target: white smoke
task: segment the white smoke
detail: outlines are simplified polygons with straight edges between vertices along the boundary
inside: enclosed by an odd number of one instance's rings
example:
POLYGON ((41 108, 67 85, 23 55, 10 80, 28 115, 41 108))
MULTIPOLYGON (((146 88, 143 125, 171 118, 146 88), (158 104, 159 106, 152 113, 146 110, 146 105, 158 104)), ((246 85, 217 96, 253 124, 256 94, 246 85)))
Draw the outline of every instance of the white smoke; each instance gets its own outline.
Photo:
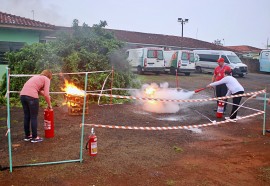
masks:
MULTIPOLYGON (((48 4, 47 2, 47 6, 45 6, 43 1, 41 0, 0 0, 0 11, 14 15, 32 19, 34 18, 34 20, 44 22, 55 25, 66 25, 67 20, 62 16, 59 13, 61 9, 62 8, 58 6, 53 4, 48 4)), ((68 24, 71 25, 71 23, 68 24)))
MULTIPOLYGON (((159 85, 155 83, 149 84, 144 84, 140 90, 133 93, 134 96, 141 97, 155 98, 164 99, 174 99, 172 100, 188 99, 192 97, 194 93, 194 91, 187 91, 181 90, 179 91, 175 89, 169 89, 169 85, 167 82, 163 83, 159 85), (152 94, 147 94, 147 90, 148 90, 150 89, 154 90, 152 94)), ((140 101, 139 104, 141 104, 144 110, 149 112, 162 113, 175 113, 179 111, 180 109, 180 105, 181 103, 174 102, 170 102, 150 101, 140 101)))

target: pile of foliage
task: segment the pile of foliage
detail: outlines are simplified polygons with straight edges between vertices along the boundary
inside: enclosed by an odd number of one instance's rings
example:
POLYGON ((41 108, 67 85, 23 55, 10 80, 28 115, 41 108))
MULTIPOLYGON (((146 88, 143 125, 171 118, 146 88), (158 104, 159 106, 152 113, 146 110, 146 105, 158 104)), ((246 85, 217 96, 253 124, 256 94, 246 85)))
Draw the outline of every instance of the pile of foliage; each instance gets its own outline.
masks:
MULTIPOLYGON (((6 54, 6 57, 9 62, 9 67, 13 75, 14 74, 38 74, 45 69, 50 69, 54 73, 98 71, 111 70, 114 66, 114 87, 136 87, 137 83, 134 82, 135 76, 130 70, 130 68, 124 56, 123 43, 116 39, 113 34, 103 28, 107 25, 106 21, 101 21, 91 27, 84 23, 83 26, 79 26, 79 22, 75 19, 73 22, 73 26, 70 32, 64 32, 58 33, 56 40, 48 43, 38 43, 30 45, 27 45, 17 52, 10 52, 6 54)), ((61 91, 61 89, 64 85, 64 79, 66 79, 73 83, 80 88, 84 89, 84 75, 63 75, 61 76, 54 76, 51 82, 51 87, 50 91, 61 91)), ((99 73, 97 74, 90 74, 88 81, 88 90, 100 90, 105 79, 108 73, 99 73)), ((21 89, 28 78, 17 78, 13 77, 11 81, 10 88, 12 90, 21 90, 21 89)), ((3 83, 0 90, 3 96, 6 91, 5 83, 3 83)), ((105 87, 105 89, 110 88, 111 80, 110 78, 105 87)), ((98 100, 92 96, 91 100, 93 101, 98 100)), ((113 92, 119 94, 123 94, 126 92, 113 92)), ((104 97, 102 101, 106 101, 104 97)), ((6 81, 4 76, 4 82, 6 81)))

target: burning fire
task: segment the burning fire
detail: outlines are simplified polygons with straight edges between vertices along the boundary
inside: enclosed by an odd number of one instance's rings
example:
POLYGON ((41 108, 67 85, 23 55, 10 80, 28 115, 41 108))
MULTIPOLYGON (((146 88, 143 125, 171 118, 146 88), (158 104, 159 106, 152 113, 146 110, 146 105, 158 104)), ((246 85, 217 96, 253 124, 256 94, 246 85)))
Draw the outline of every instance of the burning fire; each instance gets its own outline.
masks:
MULTIPOLYGON (((145 90, 145 94, 148 96, 146 97, 154 98, 154 95, 156 91, 156 89, 150 86, 151 87, 147 87, 145 90)), ((148 103, 154 104, 157 102, 153 100, 151 100, 147 102, 150 102, 148 103)))
POLYGON ((156 90, 157 89, 155 89, 152 87, 148 87, 147 89, 146 87, 145 93, 149 96, 153 96, 156 90))
POLYGON ((66 92, 66 94, 70 95, 81 96, 85 96, 85 91, 82 90, 78 88, 72 83, 69 83, 66 79, 65 81, 65 87, 60 89, 62 89, 62 90, 66 92))
POLYGON ((65 84, 64 88, 60 88, 66 93, 65 96, 65 102, 62 104, 68 106, 68 114, 71 115, 82 115, 84 108, 84 104, 85 98, 86 96, 86 103, 85 110, 85 114, 88 114, 88 102, 86 92, 82 90, 77 87, 72 83, 71 83, 66 80, 65 79, 65 84))

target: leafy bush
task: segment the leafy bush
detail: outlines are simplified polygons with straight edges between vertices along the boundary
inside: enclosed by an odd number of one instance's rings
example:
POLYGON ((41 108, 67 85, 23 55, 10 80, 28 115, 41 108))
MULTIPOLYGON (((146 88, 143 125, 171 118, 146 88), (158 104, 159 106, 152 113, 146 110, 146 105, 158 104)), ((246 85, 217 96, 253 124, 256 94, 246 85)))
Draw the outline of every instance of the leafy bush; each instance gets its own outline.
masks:
MULTIPOLYGON (((112 33, 108 32, 103 28, 107 25, 106 21, 103 21, 90 27, 84 23, 82 27, 79 26, 79 20, 73 20, 73 28, 71 33, 59 33, 56 41, 45 43, 37 43, 23 47, 20 51, 7 53, 6 57, 9 62, 9 67, 12 74, 38 74, 45 69, 51 69, 53 73, 65 72, 74 72, 97 71, 110 70, 113 65, 115 69, 114 78, 114 87, 133 87, 137 85, 132 81, 137 77, 131 72, 122 50, 123 43, 117 40, 112 33)), ((61 89, 64 85, 64 79, 67 79, 80 88, 84 88, 84 75, 64 75, 62 76, 54 76, 51 82, 51 91, 61 91, 61 89)), ((109 73, 101 73, 97 74, 89 74, 88 85, 88 90, 100 90, 104 81, 108 74, 109 73)), ((12 77, 10 87, 11 90, 21 90, 28 78, 22 78, 12 77)), ((3 97, 6 91, 6 85, 3 83, 0 90, 3 97)), ((111 77, 104 88, 106 89, 110 88, 111 77)), ((116 93, 122 94, 127 92, 120 91, 116 93)), ((98 98, 90 98, 95 102, 98 98)), ((5 77, 3 77, 3 82, 5 82, 5 77)), ((3 102, 1 97, 0 101, 3 102)))

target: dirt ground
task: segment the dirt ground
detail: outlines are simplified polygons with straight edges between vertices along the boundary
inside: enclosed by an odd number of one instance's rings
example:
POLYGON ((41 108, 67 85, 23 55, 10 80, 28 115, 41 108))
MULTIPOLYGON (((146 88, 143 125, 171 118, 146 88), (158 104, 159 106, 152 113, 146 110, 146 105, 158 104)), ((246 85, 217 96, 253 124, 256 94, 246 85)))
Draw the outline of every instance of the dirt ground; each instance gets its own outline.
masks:
MULTIPOLYGON (((262 135, 263 114, 253 118, 244 119, 235 123, 230 123, 190 130, 152 131, 143 131, 95 128, 98 139, 98 154, 95 158, 89 157, 86 150, 84 150, 82 163, 71 163, 21 168, 14 168, 13 173, 8 170, 0 171, 0 185, 57 185, 61 186, 72 185, 110 185, 115 186, 124 185, 163 185, 167 186, 182 185, 202 186, 215 185, 229 186, 234 185, 252 186, 257 185, 270 185, 270 133, 262 135)), ((68 116, 65 107, 56 107, 55 112, 55 138, 47 139, 43 142, 34 144, 23 141, 22 108, 11 108, 12 141, 13 165, 15 166, 32 163, 75 159, 79 159, 80 135, 81 116, 68 116)), ((145 112, 138 104, 130 103, 121 105, 105 106, 89 105, 90 112, 86 117, 86 123, 92 123, 108 125, 153 126, 171 126, 188 125, 208 123, 209 120, 195 112, 195 109, 212 120, 216 120, 214 110, 216 102, 205 102, 193 104, 181 104, 181 110, 174 114, 158 114, 145 112)), ((266 87, 270 90, 270 74, 248 74, 246 78, 237 78, 248 92, 260 90, 266 87)), ((0 110, 0 166, 8 166, 8 147, 6 134, 6 108, 2 106, 0 110)), ((205 86, 212 79, 210 74, 193 74, 189 77, 179 76, 180 87, 191 90, 205 86)), ((169 82, 170 87, 175 87, 175 77, 168 75, 162 75, 158 76, 149 74, 139 77, 144 82, 169 82)), ((244 105, 263 110, 263 101, 258 99, 264 95, 260 95, 255 99, 250 100, 244 105)), ((213 97, 213 90, 208 90, 192 97, 197 98, 213 97)), ((39 119, 39 134, 43 137, 43 128, 42 123, 43 115, 42 108, 40 108, 39 119)), ((242 116, 254 113, 254 111, 241 109, 238 114, 242 116)), ((90 132, 90 127, 85 127, 85 142, 90 132)), ((267 127, 270 128, 270 110, 267 114, 267 127)))

